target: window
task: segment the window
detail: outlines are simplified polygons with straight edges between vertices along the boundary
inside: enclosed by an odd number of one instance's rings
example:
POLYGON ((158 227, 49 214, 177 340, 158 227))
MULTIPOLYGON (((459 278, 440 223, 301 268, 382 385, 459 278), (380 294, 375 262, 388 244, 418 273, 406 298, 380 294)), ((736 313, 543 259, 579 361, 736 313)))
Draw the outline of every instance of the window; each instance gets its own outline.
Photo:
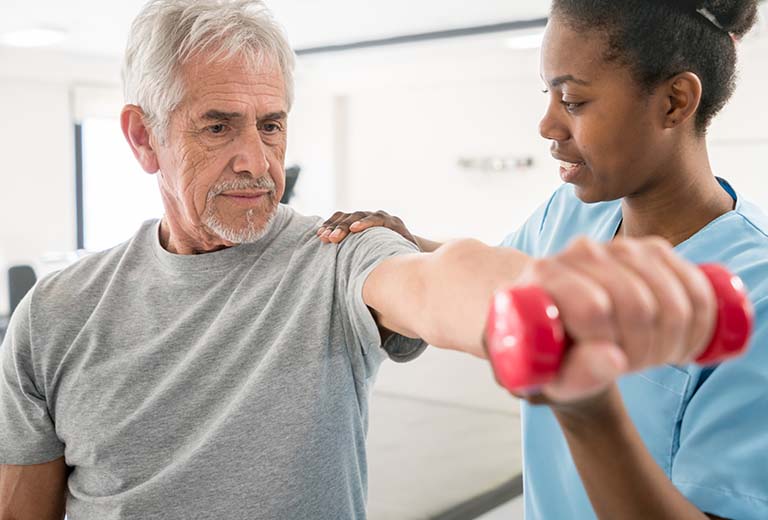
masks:
POLYGON ((82 189, 83 245, 86 250, 96 251, 109 248, 130 238, 145 220, 163 216, 163 208, 155 176, 148 174, 141 169, 124 138, 118 119, 88 118, 81 123, 82 141, 82 189))
POLYGON ((79 231, 78 241, 80 246, 89 251, 98 251, 110 248, 132 237, 145 220, 162 217, 164 211, 155 176, 145 173, 137 162, 124 138, 120 127, 119 116, 122 105, 122 97, 119 90, 99 87, 77 87, 74 92, 76 119, 76 151, 79 158, 78 181, 80 188, 78 198, 79 231))

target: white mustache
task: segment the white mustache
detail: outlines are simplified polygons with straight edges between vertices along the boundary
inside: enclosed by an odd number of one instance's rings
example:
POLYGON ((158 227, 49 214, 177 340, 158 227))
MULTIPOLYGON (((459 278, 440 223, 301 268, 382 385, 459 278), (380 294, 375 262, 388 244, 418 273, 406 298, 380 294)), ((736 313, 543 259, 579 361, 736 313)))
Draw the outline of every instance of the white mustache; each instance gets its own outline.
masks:
POLYGON ((239 179, 220 183, 215 185, 208 193, 208 200, 226 191, 243 190, 253 189, 262 190, 267 190, 274 192, 276 188, 274 181, 271 177, 266 176, 253 179, 239 179))

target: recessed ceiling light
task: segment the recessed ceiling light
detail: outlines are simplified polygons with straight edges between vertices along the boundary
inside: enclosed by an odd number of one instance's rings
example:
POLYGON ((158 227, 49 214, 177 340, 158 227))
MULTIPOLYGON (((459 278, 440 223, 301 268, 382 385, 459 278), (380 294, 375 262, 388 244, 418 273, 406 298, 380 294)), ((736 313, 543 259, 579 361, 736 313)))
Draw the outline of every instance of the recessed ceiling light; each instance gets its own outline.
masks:
POLYGON ((543 31, 537 31, 539 32, 522 34, 510 37, 505 40, 505 46, 510 49, 518 50, 533 49, 539 48, 542 44, 544 33, 543 31))
POLYGON ((43 28, 36 28, 34 29, 29 29, 7 32, 0 35, 0 43, 11 46, 20 47, 41 47, 50 46, 60 42, 66 37, 66 31, 61 29, 43 28))

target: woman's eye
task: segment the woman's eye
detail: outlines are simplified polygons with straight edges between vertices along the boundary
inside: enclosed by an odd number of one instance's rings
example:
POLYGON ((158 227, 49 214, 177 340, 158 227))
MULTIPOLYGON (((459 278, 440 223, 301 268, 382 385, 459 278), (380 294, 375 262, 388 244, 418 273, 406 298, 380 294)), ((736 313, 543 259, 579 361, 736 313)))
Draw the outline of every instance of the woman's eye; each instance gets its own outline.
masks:
POLYGON ((570 102, 563 100, 561 102, 565 108, 568 112, 573 112, 577 110, 582 106, 585 104, 582 102, 570 102))

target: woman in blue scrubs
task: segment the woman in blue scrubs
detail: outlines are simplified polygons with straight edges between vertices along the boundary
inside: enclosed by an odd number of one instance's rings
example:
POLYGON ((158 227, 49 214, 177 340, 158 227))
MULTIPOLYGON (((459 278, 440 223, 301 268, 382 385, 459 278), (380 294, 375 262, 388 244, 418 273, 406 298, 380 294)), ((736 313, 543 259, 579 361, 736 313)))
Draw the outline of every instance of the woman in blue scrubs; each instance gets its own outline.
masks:
MULTIPOLYGON (((527 519, 768 519, 768 218, 757 207, 742 198, 724 178, 716 177, 710 168, 705 137, 709 124, 731 96, 735 83, 737 41, 754 25, 758 2, 733 0, 683 1, 645 0, 555 0, 542 48, 541 73, 550 102, 540 125, 541 135, 552 142, 552 155, 561 161, 560 175, 565 184, 502 244, 536 257, 556 254, 578 235, 607 242, 620 237, 660 236, 674 245, 678 253, 695 263, 714 262, 725 264, 745 281, 756 310, 756 329, 747 355, 717 366, 667 366, 624 377, 606 392, 576 403, 523 403, 525 509, 527 519)), ((350 232, 358 232, 373 226, 388 226, 430 251, 440 244, 413 237, 397 218, 381 213, 334 214, 319 232, 324 241, 339 242, 350 232)))

